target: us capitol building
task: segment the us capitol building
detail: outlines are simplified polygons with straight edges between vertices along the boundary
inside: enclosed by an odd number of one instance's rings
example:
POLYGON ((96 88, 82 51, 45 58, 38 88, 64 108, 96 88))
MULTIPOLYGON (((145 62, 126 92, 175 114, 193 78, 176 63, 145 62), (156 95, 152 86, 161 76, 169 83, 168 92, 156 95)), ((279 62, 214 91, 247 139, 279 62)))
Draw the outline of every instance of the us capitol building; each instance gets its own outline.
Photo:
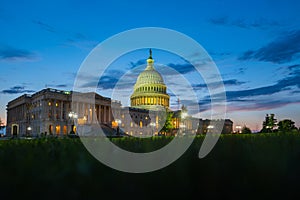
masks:
MULTIPOLYGON (((150 53, 145 70, 140 73, 134 86, 132 94, 130 98, 131 103, 130 107, 123 107, 120 101, 113 100, 93 92, 79 94, 94 99, 90 102, 87 97, 76 101, 71 96, 79 92, 71 91, 65 91, 48 88, 42 90, 31 95, 25 94, 7 103, 7 135, 17 137, 29 135, 33 136, 52 135, 63 136, 76 131, 79 126, 86 126, 96 124, 100 124, 103 131, 107 136, 124 135, 138 136, 163 134, 166 135, 173 135, 180 134, 179 131, 183 126, 186 133, 195 134, 205 134, 210 132, 211 123, 216 120, 204 120, 188 116, 184 109, 173 111, 169 108, 170 104, 170 97, 167 93, 167 88, 161 75, 155 68, 151 48, 150 53), (161 132, 169 113, 172 117, 170 123, 172 124, 173 130, 169 132, 161 132)), ((232 128, 233 122, 228 119, 224 119, 224 124, 222 133, 232 133, 232 128)))

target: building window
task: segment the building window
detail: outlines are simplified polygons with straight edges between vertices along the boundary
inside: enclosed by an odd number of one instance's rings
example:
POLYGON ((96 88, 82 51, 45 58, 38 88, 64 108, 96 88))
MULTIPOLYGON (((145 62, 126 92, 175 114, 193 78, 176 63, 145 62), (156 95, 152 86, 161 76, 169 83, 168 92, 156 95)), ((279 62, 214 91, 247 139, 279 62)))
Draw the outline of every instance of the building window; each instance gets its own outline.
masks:
POLYGON ((130 127, 133 127, 133 122, 130 122, 130 127))
POLYGON ((143 126, 143 122, 141 120, 140 122, 140 128, 144 127, 143 126))
POLYGON ((55 131, 56 129, 56 134, 59 135, 60 133, 60 126, 58 126, 60 125, 56 126, 55 131))
POLYGON ((67 126, 63 126, 63 133, 64 135, 67 134, 67 126))
POLYGON ((52 134, 53 132, 53 126, 51 125, 49 125, 49 133, 52 134))

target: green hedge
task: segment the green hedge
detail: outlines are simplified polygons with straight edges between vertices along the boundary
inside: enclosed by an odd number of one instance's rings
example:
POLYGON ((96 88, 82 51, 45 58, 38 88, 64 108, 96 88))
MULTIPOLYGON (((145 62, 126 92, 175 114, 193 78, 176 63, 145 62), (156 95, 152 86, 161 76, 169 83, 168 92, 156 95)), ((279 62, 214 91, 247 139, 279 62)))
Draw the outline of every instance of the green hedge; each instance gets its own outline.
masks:
MULTIPOLYGON (((258 198, 277 198, 281 196, 286 199, 297 194, 300 183, 300 134, 282 134, 276 133, 274 134, 222 135, 217 144, 207 157, 199 160, 198 153, 204 136, 197 137, 186 153, 174 163, 167 167, 158 171, 144 174, 132 174, 116 171, 100 163, 91 156, 84 147, 79 139, 60 138, 48 138, 28 140, 15 139, 7 141, 0 141, 0 196, 42 199, 65 198, 72 199, 108 199, 120 196, 123 198, 127 197, 150 198, 176 197, 189 198, 195 195, 200 199, 205 198, 229 198, 233 199, 258 198)), ((137 152, 146 152, 158 149, 171 141, 172 137, 157 137, 148 139, 134 138, 114 138, 110 140, 125 149, 137 152)))

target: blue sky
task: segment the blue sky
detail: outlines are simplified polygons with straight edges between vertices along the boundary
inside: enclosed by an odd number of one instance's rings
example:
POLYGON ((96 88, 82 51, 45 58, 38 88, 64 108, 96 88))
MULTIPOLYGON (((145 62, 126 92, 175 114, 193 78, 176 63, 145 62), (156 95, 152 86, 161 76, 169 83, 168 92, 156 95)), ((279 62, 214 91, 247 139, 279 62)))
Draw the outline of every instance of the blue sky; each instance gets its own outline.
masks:
MULTIPOLYGON (((7 102, 23 94, 41 90, 46 86, 64 90, 72 90, 75 75, 84 59, 95 46, 112 35, 130 29, 142 27, 162 27, 172 29, 183 33, 191 37, 203 46, 218 66, 225 84, 228 104, 228 111, 227 116, 237 124, 246 124, 254 130, 259 129, 266 113, 274 113, 278 119, 291 118, 300 126, 300 22, 299 12, 300 6, 299 1, 259 0, 245 1, 154 1, 87 1, 5 1, 1 0, 0 5, 0 70, 0 118, 6 119, 6 106, 7 102)), ((183 73, 190 68, 177 60, 170 62, 170 57, 157 55, 158 62, 172 65, 183 73)), ((129 57, 127 63, 123 60, 127 67, 147 57, 142 51, 129 57)), ((207 103, 204 97, 200 107, 204 109, 207 103)), ((200 80, 197 89, 205 88, 200 80)), ((108 76, 106 80, 110 83, 112 77, 108 76)), ((107 94, 104 87, 103 94, 107 94)))

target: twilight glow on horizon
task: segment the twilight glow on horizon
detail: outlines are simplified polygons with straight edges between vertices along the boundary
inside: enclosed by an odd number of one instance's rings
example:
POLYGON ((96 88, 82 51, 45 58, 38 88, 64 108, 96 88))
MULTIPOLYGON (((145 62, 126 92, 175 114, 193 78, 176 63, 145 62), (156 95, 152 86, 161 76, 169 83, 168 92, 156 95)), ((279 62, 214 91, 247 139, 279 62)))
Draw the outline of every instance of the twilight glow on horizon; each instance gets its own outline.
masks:
MULTIPOLYGON (((296 0, 284 1, 277 0, 229 1, 216 0, 208 1, 129 1, 74 1, 30 1, 22 2, 1 0, 0 13, 1 36, 0 41, 0 118, 6 122, 6 106, 8 102, 23 94, 31 94, 48 87, 64 90, 72 90, 75 77, 81 64, 95 46, 110 37, 126 30, 143 27, 161 27, 175 30, 187 35, 202 45, 216 64, 223 78, 227 99, 227 118, 231 119, 235 125, 245 125, 254 130, 260 130, 262 123, 266 114, 273 113, 278 120, 291 119, 296 122, 296 126, 300 127, 300 19, 299 14, 300 2, 296 0)), ((131 69, 146 62, 148 55, 148 49, 130 53, 112 64, 112 72, 105 75, 98 90, 99 94, 104 96, 109 93, 118 80, 116 79, 122 70, 131 69)), ((168 65, 183 74, 187 74, 191 70, 190 66, 179 58, 166 52, 153 50, 153 56, 159 72, 159 63, 168 65)), ((199 104, 204 113, 209 103, 205 97, 207 93, 205 83, 200 80, 193 85, 194 89, 203 92, 203 101, 199 104)), ((176 98, 171 101, 175 108, 176 98)), ((172 82, 172 77, 168 77, 167 82, 172 82)), ((96 80, 91 79, 91 85, 96 80)), ((126 106, 128 102, 121 102, 126 106)))

